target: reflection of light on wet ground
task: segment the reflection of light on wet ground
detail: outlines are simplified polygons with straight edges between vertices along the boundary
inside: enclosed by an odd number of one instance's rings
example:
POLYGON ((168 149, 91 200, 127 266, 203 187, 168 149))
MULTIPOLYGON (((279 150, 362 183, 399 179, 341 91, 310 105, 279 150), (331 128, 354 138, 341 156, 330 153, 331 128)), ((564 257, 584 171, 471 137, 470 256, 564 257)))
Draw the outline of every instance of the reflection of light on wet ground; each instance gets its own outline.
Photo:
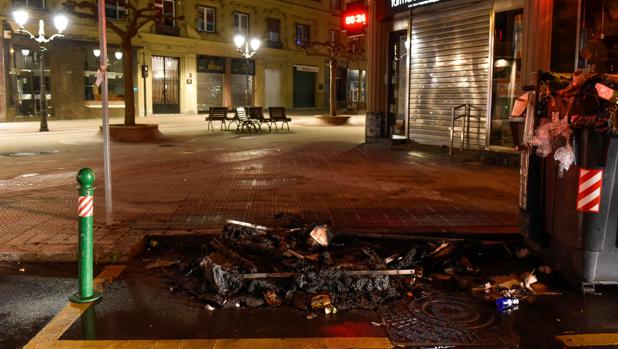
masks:
POLYGON ((410 151, 409 153, 408 151, 408 155, 419 158, 425 158, 427 157, 426 154, 419 152, 414 151, 410 151))
POLYGON ((264 157, 277 151, 276 149, 262 149, 258 150, 254 150, 242 151, 230 153, 226 153, 219 156, 218 160, 222 162, 233 162, 251 160, 257 158, 264 157))
POLYGON ((39 173, 25 173, 27 174, 23 174, 16 177, 14 178, 24 178, 31 177, 39 175, 39 173))
POLYGON ((46 155, 60 152, 57 150, 52 150, 51 152, 47 151, 43 151, 25 152, 20 152, 4 153, 0 153, 0 156, 11 157, 24 157, 42 155, 46 155))
POLYGON ((0 179, 0 192, 4 193, 11 192, 17 192, 25 190, 30 190, 33 188, 47 188, 61 185, 65 185, 74 181, 75 172, 71 171, 72 172, 65 172, 49 174, 31 173, 22 174, 13 178, 7 179, 0 179))

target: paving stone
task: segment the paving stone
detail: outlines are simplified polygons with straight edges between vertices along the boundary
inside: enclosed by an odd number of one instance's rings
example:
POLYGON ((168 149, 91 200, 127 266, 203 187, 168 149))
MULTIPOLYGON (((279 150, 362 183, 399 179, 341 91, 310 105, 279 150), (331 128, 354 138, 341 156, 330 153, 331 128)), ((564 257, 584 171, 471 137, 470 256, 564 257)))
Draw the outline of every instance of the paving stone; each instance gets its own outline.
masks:
MULTIPOLYGON (((176 119, 160 117, 162 131, 170 136, 173 147, 162 148, 157 144, 112 144, 114 219, 119 228, 105 228, 104 185, 103 176, 98 174, 95 204, 95 242, 98 246, 98 256, 116 255, 128 250, 147 234, 176 234, 189 231, 210 232, 219 230, 225 219, 238 219, 263 224, 271 222, 274 214, 282 211, 300 214, 308 221, 331 221, 337 229, 381 229, 400 233, 483 227, 488 231, 518 224, 517 193, 518 174, 516 170, 449 160, 438 147, 434 152, 405 150, 362 144, 364 127, 294 127, 295 133, 274 133, 258 137, 223 133, 216 136, 206 131, 203 122, 188 116, 180 116, 176 119), (409 154, 424 154, 423 158, 409 154)), ((8 198, 0 202, 0 256, 10 255, 12 251, 48 255, 58 251, 67 255, 76 249, 76 196, 74 174, 80 167, 89 166, 102 175, 100 143, 93 141, 97 126, 94 121, 72 123, 55 121, 54 129, 71 128, 64 136, 48 135, 0 130, 0 137, 15 137, 16 145, 26 149, 47 150, 48 155, 37 156, 27 161, 11 158, 0 170, 0 197, 8 198), (79 149, 65 145, 66 136, 79 143, 79 149), (24 173, 40 173, 31 177, 18 177, 24 173)))

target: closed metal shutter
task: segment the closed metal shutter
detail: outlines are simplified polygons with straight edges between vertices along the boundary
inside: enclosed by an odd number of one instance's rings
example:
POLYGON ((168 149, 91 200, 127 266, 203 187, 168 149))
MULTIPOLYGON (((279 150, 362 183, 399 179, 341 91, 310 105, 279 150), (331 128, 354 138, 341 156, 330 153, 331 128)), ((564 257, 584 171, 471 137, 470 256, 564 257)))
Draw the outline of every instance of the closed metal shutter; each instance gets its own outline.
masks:
MULTIPOLYGON (((417 142, 426 144, 445 145, 449 143, 451 108, 465 103, 473 105, 472 115, 481 117, 480 121, 472 117, 465 147, 474 148, 485 145, 489 56, 490 0, 455 0, 440 4, 414 9, 412 15, 412 29, 410 83, 410 117, 409 138, 417 142)), ((456 121, 456 139, 460 138, 461 120, 456 121)))

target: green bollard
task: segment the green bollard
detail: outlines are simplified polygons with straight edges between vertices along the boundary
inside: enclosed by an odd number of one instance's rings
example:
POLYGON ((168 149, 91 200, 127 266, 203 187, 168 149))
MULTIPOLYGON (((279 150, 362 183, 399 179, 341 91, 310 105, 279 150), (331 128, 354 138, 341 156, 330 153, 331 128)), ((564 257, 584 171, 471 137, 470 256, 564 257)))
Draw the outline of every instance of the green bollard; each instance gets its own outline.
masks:
POLYGON ((79 227, 79 269, 78 273, 79 285, 79 292, 69 297, 70 300, 77 303, 85 303, 92 302, 100 298, 101 294, 94 292, 93 277, 93 264, 94 260, 93 241, 93 220, 94 198, 94 187, 95 175, 93 170, 89 168, 82 168, 78 173, 76 179, 80 186, 78 189, 79 194, 78 205, 79 227))

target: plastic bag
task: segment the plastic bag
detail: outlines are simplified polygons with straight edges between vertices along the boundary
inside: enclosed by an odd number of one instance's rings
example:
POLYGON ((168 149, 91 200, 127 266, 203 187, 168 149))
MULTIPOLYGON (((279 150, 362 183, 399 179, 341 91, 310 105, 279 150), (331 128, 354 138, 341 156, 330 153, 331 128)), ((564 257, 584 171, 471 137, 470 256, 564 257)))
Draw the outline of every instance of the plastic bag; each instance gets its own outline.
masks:
POLYGON ((561 177, 568 171, 571 166, 575 161, 575 156, 574 151, 572 146, 567 142, 566 145, 557 149, 554 155, 554 159, 559 162, 559 177, 561 177))
POLYGON ((567 118, 563 118, 563 119, 553 122, 546 123, 538 127, 532 140, 531 144, 537 148, 536 152, 538 156, 544 157, 548 156, 552 151, 554 142, 557 137, 564 137, 564 138, 568 144, 569 142, 572 131, 568 123, 567 118))

